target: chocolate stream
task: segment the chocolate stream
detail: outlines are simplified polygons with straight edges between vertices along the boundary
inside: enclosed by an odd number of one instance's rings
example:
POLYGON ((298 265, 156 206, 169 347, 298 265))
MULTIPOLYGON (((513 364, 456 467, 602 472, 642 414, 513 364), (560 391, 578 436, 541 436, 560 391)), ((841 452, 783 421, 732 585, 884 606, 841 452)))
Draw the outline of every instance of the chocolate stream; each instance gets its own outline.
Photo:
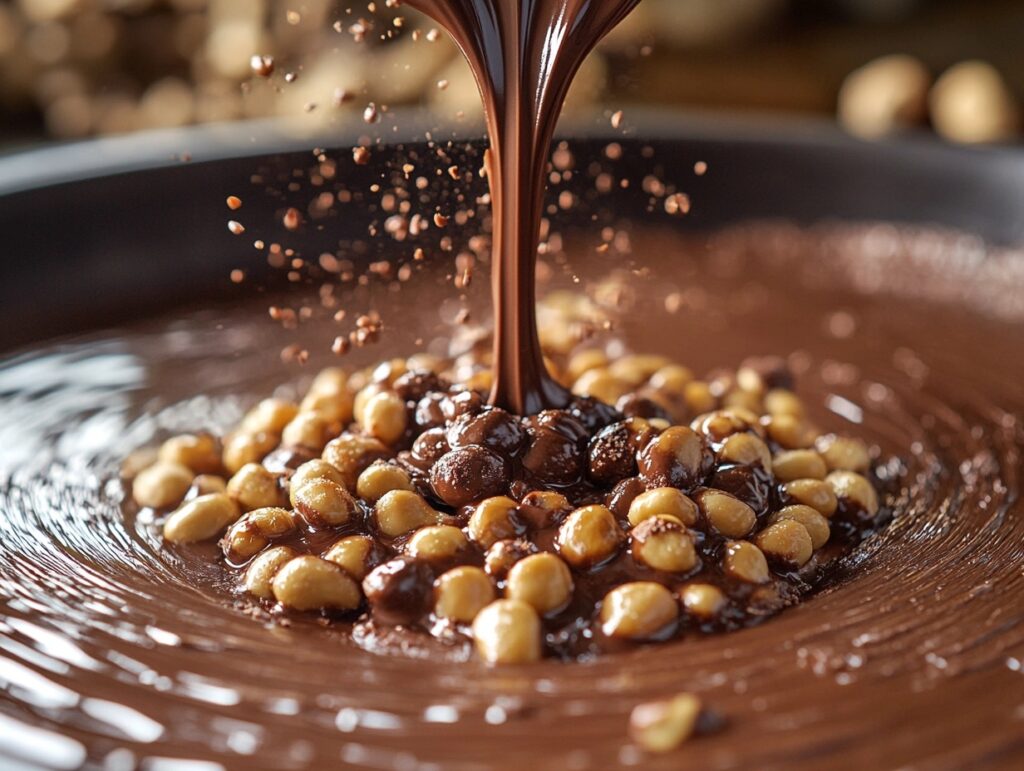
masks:
POLYGON ((567 91, 578 68, 592 48, 638 4, 637 0, 411 0, 408 4, 432 16, 449 31, 469 63, 483 100, 490 142, 489 161, 486 165, 491 194, 493 215, 492 298, 494 310, 494 384, 489 402, 524 416, 567 403, 568 393, 547 374, 538 338, 535 305, 536 260, 547 165, 552 137, 567 91))

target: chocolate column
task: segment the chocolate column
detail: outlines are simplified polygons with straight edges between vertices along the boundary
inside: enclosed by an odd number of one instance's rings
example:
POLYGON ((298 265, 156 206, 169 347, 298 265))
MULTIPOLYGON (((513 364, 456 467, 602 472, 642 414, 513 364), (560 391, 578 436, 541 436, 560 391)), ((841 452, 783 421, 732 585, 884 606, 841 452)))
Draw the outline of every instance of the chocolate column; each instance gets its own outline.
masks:
POLYGON ((629 13, 640 0, 408 0, 408 4, 432 16, 450 32, 471 66, 483 100, 491 146, 487 166, 493 213, 492 292, 495 322, 494 351, 494 383, 489 402, 519 414, 531 414, 547 408, 565 406, 569 394, 548 375, 542 358, 536 323, 535 300, 535 269, 548 156, 554 128, 569 86, 583 59, 602 37, 629 13))

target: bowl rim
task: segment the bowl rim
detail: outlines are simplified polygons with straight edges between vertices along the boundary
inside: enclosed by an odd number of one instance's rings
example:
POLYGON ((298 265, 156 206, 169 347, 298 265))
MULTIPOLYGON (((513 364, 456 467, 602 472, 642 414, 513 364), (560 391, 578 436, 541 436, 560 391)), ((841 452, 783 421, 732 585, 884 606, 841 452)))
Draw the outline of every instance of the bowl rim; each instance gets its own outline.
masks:
MULTIPOLYGON (((148 130, 129 134, 39 145, 0 154, 0 197, 63 184, 190 163, 202 163, 356 144, 368 133, 365 123, 352 115, 325 126, 294 118, 268 118, 148 130)), ((987 173, 1024 173, 1024 147, 1005 145, 957 145, 946 142, 930 132, 915 130, 875 140, 860 139, 842 130, 834 121, 821 117, 775 112, 714 111, 645 106, 625 107, 626 130, 613 130, 604 112, 589 110, 579 114, 565 114, 559 123, 555 138, 569 137, 612 141, 644 139, 662 142, 709 142, 770 146, 784 145, 870 154, 883 158, 896 153, 902 160, 928 164, 983 164, 987 173)), ((394 130, 387 133, 388 144, 425 141, 428 135, 461 141, 481 140, 485 133, 481 119, 471 119, 457 125, 422 108, 402 108, 388 113, 394 120, 394 130)))

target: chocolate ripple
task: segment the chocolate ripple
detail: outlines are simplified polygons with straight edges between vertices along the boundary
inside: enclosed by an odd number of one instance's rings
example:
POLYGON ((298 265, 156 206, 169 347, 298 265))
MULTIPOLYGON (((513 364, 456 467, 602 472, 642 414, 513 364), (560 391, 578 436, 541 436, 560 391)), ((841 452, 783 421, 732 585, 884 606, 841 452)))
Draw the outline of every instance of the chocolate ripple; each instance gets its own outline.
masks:
MULTIPOLYGON (((773 225, 738 229, 704 244, 651 235, 637 238, 637 253, 667 255, 650 268, 659 281, 636 286, 645 311, 623 316, 623 334, 634 348, 669 353, 699 369, 734 363, 749 353, 787 352, 818 424, 841 431, 846 423, 878 447, 893 489, 886 502, 892 522, 844 559, 830 588, 755 628, 611 654, 592 662, 489 669, 474 661, 375 654, 312 621, 280 626, 246 614, 218 566, 162 548, 150 523, 124 515, 117 466, 125 452, 177 429, 227 426, 269 385, 297 379, 277 359, 274 335, 253 307, 209 311, 53 345, 0 366, 0 684, 0 758, 51 767, 167 768, 171 758, 213 762, 222 767, 492 768, 732 767, 1013 767, 1024 759, 1024 507, 1020 501, 1024 428, 1024 329, 1005 301, 985 304, 976 284, 956 296, 942 280, 949 266, 940 249, 956 235, 895 230, 892 249, 880 249, 871 228, 801 232, 773 225), (682 690, 698 692, 726 726, 666 757, 646 757, 626 737, 627 714, 638 703, 682 690), (850 280, 850 269, 863 273, 867 237, 892 270, 905 270, 892 251, 916 243, 908 274, 868 290, 850 280), (671 315, 656 301, 683 291, 684 307, 671 315), (937 256, 931 263, 916 239, 928 239, 937 256)), ((1010 297, 1008 274, 992 284, 998 298, 1010 297)))

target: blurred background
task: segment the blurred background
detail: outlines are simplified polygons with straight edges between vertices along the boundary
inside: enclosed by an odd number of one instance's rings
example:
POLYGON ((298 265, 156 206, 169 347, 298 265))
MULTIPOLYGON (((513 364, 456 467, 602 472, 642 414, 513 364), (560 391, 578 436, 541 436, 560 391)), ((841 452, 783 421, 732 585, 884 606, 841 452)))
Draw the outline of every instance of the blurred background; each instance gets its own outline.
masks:
MULTIPOLYGON (((468 71, 448 39, 427 20, 393 0, 354 3, 325 0, 0 0, 0 151, 51 141, 202 123, 284 115, 322 125, 374 103, 382 110, 406 104, 427 104, 457 120, 471 118, 480 108, 468 71)), ((836 118, 851 132, 868 137, 904 131, 933 131, 948 142, 1009 143, 1022 141, 1021 100, 1024 95, 1024 0, 645 0, 631 18, 588 60, 570 98, 576 105, 595 104, 612 111, 636 103, 734 111, 766 111, 836 118)))

